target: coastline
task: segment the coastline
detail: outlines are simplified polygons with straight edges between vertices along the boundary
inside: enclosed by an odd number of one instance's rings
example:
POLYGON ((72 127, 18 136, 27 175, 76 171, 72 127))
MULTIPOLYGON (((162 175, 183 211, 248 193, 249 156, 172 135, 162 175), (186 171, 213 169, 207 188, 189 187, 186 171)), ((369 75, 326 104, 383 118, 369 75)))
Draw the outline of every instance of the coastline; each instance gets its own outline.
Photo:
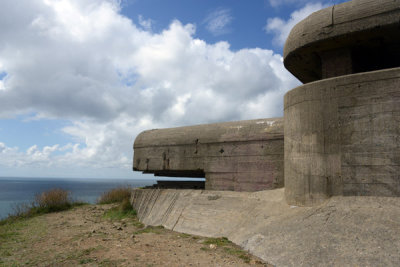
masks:
POLYGON ((102 193, 119 186, 130 186, 134 188, 140 187, 153 184, 155 180, 151 179, 99 179, 93 178, 89 179, 77 178, 40 178, 18 177, 0 177, 0 219, 6 218, 9 214, 13 212, 13 206, 22 203, 30 203, 34 198, 36 194, 54 188, 62 188, 70 192, 73 199, 92 204, 96 203, 97 199, 102 193))

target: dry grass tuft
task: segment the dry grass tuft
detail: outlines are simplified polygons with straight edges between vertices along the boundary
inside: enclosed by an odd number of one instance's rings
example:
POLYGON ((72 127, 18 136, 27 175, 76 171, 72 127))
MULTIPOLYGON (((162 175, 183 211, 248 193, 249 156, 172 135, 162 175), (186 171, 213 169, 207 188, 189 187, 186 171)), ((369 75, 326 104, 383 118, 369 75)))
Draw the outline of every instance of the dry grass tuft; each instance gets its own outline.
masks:
POLYGON ((85 203, 73 201, 68 191, 62 189, 56 188, 41 193, 36 195, 34 201, 30 203, 20 203, 13 206, 13 213, 9 215, 6 219, 0 221, 0 225, 1 225, 21 219, 25 218, 29 218, 38 215, 53 212, 61 211, 69 209, 75 206, 79 206, 85 204, 85 203))
POLYGON ((128 186, 124 187, 119 187, 109 190, 111 191, 104 192, 101 196, 98 201, 98 205, 99 204, 122 203, 126 205, 128 204, 130 205, 129 201, 131 194, 132 188, 128 186))
POLYGON ((68 191, 62 189, 56 188, 57 189, 52 189, 48 191, 43 192, 35 196, 35 201, 36 205, 39 210, 43 210, 45 212, 52 212, 59 211, 67 209, 71 207, 73 202, 70 197, 68 191))

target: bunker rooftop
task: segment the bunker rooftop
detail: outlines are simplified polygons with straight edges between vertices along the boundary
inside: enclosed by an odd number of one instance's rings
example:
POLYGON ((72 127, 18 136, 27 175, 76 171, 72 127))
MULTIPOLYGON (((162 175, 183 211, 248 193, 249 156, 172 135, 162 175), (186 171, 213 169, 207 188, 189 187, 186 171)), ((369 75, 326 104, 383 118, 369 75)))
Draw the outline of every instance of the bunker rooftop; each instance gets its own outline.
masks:
POLYGON ((287 39, 284 49, 284 66, 304 84, 287 92, 284 98, 284 118, 263 119, 192 126, 144 131, 137 136, 134 145, 133 169, 158 176, 185 177, 206 177, 205 190, 257 191, 284 187, 287 204, 305 206, 318 205, 334 195, 355 196, 400 196, 400 0, 354 0, 317 11, 296 25, 287 39))

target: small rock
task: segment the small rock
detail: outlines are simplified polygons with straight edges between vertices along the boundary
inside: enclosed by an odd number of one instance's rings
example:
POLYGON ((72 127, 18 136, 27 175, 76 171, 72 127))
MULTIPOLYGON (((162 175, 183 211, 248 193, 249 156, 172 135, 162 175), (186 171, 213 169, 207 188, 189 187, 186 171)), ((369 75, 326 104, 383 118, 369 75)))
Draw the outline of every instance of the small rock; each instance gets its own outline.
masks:
POLYGON ((211 249, 216 249, 217 246, 214 244, 210 244, 209 247, 211 249))
POLYGON ((96 233, 96 229, 95 231, 93 228, 92 233, 96 233))
POLYGON ((123 230, 123 228, 122 227, 118 227, 117 230, 123 230))
POLYGON ((133 235, 132 233, 131 238, 134 239, 135 237, 134 233, 133 235))

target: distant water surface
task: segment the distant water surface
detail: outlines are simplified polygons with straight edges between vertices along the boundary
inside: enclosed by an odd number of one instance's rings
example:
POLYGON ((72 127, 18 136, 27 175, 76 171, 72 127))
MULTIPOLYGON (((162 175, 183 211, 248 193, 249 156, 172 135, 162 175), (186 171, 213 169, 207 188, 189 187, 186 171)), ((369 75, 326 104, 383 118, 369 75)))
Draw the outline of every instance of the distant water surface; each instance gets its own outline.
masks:
POLYGON ((82 179, 76 178, 72 179, 60 178, 18 178, 0 177, 0 219, 7 217, 13 211, 12 206, 21 203, 29 203, 34 200, 34 196, 39 193, 54 188, 60 188, 71 192, 73 199, 91 203, 95 203, 99 196, 104 192, 119 186, 125 186, 140 187, 154 184, 156 180, 150 179, 143 180, 133 179, 82 179))

